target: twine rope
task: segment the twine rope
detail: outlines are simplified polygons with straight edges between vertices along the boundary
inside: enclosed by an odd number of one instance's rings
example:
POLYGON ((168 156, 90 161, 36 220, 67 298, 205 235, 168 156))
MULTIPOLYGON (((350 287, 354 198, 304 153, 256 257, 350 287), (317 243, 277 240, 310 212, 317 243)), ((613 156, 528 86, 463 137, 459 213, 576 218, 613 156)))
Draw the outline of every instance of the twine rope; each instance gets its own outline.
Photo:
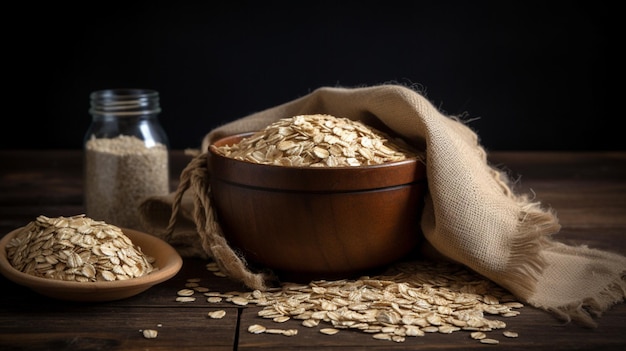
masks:
POLYGON ((181 173, 180 182, 175 194, 171 215, 165 236, 166 241, 169 241, 175 229, 177 215, 180 210, 183 195, 188 189, 192 189, 194 207, 193 214, 202 247, 214 260, 222 272, 232 278, 242 282, 248 287, 263 291, 268 290, 265 281, 269 280, 269 275, 262 273, 255 273, 250 270, 242 256, 237 254, 228 243, 216 218, 216 214, 211 204, 211 194, 209 180, 209 174, 207 162, 207 153, 200 153, 193 158, 181 173))

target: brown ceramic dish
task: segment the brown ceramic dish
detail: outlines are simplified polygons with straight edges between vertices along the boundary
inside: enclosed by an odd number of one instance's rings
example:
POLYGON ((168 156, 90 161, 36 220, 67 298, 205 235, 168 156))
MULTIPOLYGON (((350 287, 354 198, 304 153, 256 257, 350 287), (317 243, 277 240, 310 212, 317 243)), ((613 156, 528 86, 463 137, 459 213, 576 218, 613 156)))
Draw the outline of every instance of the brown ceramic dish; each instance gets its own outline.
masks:
POLYGON ((66 300, 88 302, 117 300, 127 298, 138 294, 157 284, 167 280, 175 276, 182 266, 182 258, 168 243, 152 235, 129 229, 123 229, 124 234, 130 238, 134 244, 139 246, 145 254, 155 258, 155 265, 158 269, 145 276, 126 280, 94 282, 86 282, 64 281, 33 276, 15 269, 7 259, 6 246, 13 236, 17 234, 21 227, 4 236, 0 241, 0 272, 8 279, 18 284, 25 286, 42 295, 57 299, 66 300))
POLYGON ((232 246, 240 250, 250 263, 274 270, 278 275, 290 280, 333 279, 366 273, 403 258, 413 250, 421 239, 419 222, 426 188, 425 168, 421 160, 411 159, 379 165, 351 167, 288 167, 259 164, 237 160, 219 155, 213 148, 237 143, 249 133, 222 138, 209 148, 208 162, 211 173, 210 183, 213 203, 225 236, 232 246))

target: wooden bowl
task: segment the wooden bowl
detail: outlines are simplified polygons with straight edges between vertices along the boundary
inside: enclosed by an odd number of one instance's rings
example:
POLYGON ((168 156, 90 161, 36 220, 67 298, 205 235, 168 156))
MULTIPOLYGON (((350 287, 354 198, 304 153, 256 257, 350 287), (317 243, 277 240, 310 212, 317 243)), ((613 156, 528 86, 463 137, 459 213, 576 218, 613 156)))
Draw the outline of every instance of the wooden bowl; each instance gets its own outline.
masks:
POLYGON ((248 262, 261 268, 270 268, 280 277, 294 281, 304 281, 312 279, 335 279, 367 273, 401 259, 413 251, 422 239, 419 223, 426 189, 425 167, 419 159, 411 159, 378 165, 350 167, 289 167, 251 163, 223 156, 216 152, 215 147, 235 144, 250 133, 222 138, 209 147, 208 163, 211 174, 210 182, 213 205, 226 238, 232 246, 242 253, 248 262))
POLYGON ((42 295, 61 300, 88 302, 119 300, 133 296, 145 291, 151 287, 175 276, 182 266, 182 258, 168 243, 152 235, 134 230, 122 228, 123 233, 130 238, 133 243, 141 248, 144 253, 155 258, 154 266, 158 269, 145 276, 124 280, 88 282, 65 281, 47 278, 39 277, 19 271, 12 266, 7 257, 6 246, 13 237, 18 234, 21 229, 20 227, 4 236, 0 241, 0 272, 8 279, 18 284, 25 286, 42 295))

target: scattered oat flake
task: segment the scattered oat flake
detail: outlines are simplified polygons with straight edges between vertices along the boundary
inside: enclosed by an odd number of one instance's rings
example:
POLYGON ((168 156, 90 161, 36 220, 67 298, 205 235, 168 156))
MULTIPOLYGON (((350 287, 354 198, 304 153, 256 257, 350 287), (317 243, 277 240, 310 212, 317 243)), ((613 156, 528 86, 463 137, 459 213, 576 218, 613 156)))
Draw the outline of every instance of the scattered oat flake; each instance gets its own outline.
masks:
POLYGON ((499 341, 495 339, 489 338, 483 338, 485 339, 480 339, 480 342, 484 344, 493 344, 491 345, 499 344, 499 341))
POLYGON ((506 330, 507 331, 503 331, 503 335, 510 338, 515 338, 519 336, 517 332, 506 330))
POLYGON ((405 342, 405 337, 401 335, 392 335, 391 338, 391 340, 398 343, 405 342))
POLYGON ((144 338, 149 339, 153 339, 157 337, 158 335, 158 331, 153 329, 146 329, 142 331, 144 338))
MULTIPOLYGON (((471 332, 470 337, 487 344, 496 344, 498 340, 487 338, 487 333, 506 328, 507 324, 496 318, 520 313, 515 310, 524 306, 514 301, 515 297, 495 284, 455 264, 434 264, 430 262, 414 261, 395 264, 382 274, 373 276, 364 276, 357 279, 323 280, 312 281, 307 284, 286 283, 264 290, 218 292, 208 291, 201 294, 207 297, 206 301, 215 303, 224 301, 241 306, 253 304, 260 308, 258 316, 279 323, 289 319, 301 320, 304 327, 318 327, 319 332, 332 335, 344 329, 370 334, 377 339, 404 342, 406 337, 424 336, 429 333, 453 333, 459 331, 471 332)), ((291 336, 297 333, 296 329, 269 328, 256 324, 247 328, 250 333, 277 334, 291 336)), ((514 337, 513 331, 503 331, 505 336, 514 337)), ((192 297, 178 296, 183 299, 192 297)))
POLYGON ((319 320, 311 319, 305 319, 307 320, 303 320, 301 324, 306 327, 313 328, 311 327, 315 327, 319 325, 319 320))
POLYGON ((182 289, 177 292, 178 297, 179 296, 191 296, 196 292, 192 289, 182 289))
POLYGON ((233 297, 230 301, 235 304, 238 305, 244 306, 248 304, 248 299, 241 297, 233 297))
POLYGON ((223 318, 226 314, 226 311, 224 310, 218 310, 210 312, 209 311, 208 316, 211 318, 215 319, 219 319, 223 318))
POLYGON ((332 328, 323 328, 319 330, 321 331, 320 332, 327 335, 333 335, 338 333, 339 331, 338 329, 332 328))
POLYGON ((282 331, 282 335, 287 336, 294 336, 298 334, 298 330, 296 329, 287 329, 282 331))
POLYGON ((263 326, 258 324, 253 324, 248 327, 248 332, 255 334, 259 334, 264 332, 266 331, 266 327, 263 326))
POLYGON ((220 271, 219 266, 218 268, 217 263, 213 262, 211 262, 207 264, 206 267, 207 270, 215 272, 220 271))
POLYGON ((282 323, 287 321, 291 318, 288 316, 280 316, 273 318, 273 321, 278 323, 282 323))
POLYGON ((486 334, 483 332, 477 331, 479 332, 473 332, 470 334, 471 338, 478 340, 486 338, 486 334))
POLYGON ((176 298, 177 303, 178 302, 192 302, 196 300, 196 298, 194 297, 184 296, 180 296, 176 298))

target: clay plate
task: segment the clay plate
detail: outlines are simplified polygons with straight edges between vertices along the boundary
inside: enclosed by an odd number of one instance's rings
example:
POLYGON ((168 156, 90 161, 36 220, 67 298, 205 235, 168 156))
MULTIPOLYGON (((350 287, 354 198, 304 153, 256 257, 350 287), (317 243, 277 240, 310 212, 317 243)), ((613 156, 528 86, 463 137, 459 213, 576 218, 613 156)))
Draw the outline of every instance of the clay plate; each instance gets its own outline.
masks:
POLYGON ((15 269, 8 260, 6 250, 6 245, 22 228, 18 228, 4 236, 0 241, 0 272, 8 279, 18 284, 25 286, 42 295, 61 300, 82 301, 110 301, 124 299, 141 293, 153 286, 169 279, 176 275, 182 266, 182 258, 168 243, 152 235, 129 229, 122 229, 125 235, 129 237, 133 243, 139 246, 145 254, 155 258, 154 266, 160 268, 146 276, 120 281, 84 282, 63 281, 33 276, 15 269))

